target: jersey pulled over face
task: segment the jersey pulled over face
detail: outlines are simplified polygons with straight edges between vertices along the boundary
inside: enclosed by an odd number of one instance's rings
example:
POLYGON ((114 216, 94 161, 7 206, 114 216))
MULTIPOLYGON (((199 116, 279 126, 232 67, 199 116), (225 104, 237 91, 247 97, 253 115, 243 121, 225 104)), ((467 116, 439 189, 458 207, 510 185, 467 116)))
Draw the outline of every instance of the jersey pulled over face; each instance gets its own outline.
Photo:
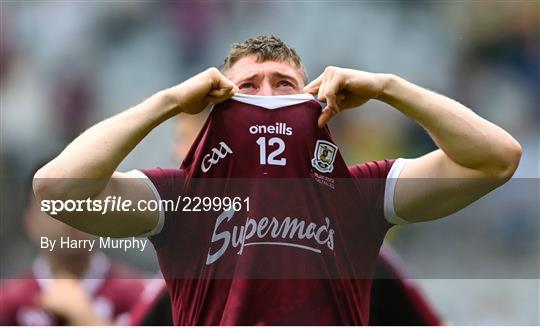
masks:
POLYGON ((394 161, 381 161, 347 167, 327 128, 319 129, 316 123, 322 107, 311 95, 268 97, 237 95, 226 102, 216 105, 179 169, 158 169, 143 170, 156 194, 163 201, 173 200, 178 206, 160 212, 160 222, 150 238, 153 243, 172 298, 174 322, 181 325, 329 324, 364 324, 368 322, 370 280, 384 235, 391 225, 384 219, 383 208, 385 181, 394 161))

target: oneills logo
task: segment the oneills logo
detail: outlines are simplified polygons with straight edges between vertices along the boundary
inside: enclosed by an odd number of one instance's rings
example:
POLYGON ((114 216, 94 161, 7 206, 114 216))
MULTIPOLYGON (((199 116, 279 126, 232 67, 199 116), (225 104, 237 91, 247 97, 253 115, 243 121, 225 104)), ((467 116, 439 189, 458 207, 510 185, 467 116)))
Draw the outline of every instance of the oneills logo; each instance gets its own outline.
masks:
POLYGON ((327 141, 323 140, 317 140, 317 141, 314 153, 314 157, 312 160, 312 166, 320 172, 323 173, 331 173, 333 170, 333 163, 334 163, 338 148, 333 144, 327 141))
POLYGON ((201 165, 201 170, 205 173, 209 171, 212 166, 218 163, 220 159, 224 159, 227 155, 227 154, 231 154, 233 153, 229 146, 224 142, 220 142, 219 144, 219 148, 212 148, 210 153, 204 156, 201 165))
POLYGON ((287 126, 287 123, 278 122, 273 125, 254 125, 249 127, 249 130, 250 134, 270 134, 285 135, 289 136, 293 135, 293 131, 292 127, 287 126))

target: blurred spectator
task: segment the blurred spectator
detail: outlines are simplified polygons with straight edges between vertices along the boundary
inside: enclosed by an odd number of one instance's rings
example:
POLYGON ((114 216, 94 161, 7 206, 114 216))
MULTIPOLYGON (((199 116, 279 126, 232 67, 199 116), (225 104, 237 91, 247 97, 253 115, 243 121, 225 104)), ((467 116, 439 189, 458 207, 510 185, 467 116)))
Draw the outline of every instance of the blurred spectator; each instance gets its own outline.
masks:
POLYGON ((200 1, 178 1, 166 3, 167 10, 171 16, 176 42, 175 43, 180 53, 180 67, 188 68, 195 67, 200 67, 203 63, 207 62, 207 54, 215 26, 215 18, 219 15, 221 6, 219 2, 215 3, 200 1))
POLYGON ((67 142, 73 139, 85 130, 88 124, 88 118, 90 113, 94 107, 94 98, 93 79, 91 74, 80 67, 75 68, 73 67, 64 67, 63 71, 58 74, 54 84, 53 97, 53 103, 52 107, 55 109, 57 120, 62 128, 62 139, 67 142))
POLYGON ((41 211, 32 194, 28 196, 27 210, 24 222, 28 236, 37 245, 41 245, 42 239, 56 240, 55 250, 40 247, 39 256, 35 258, 30 269, 25 273, 14 278, 3 280, 0 286, 0 325, 110 325, 116 323, 127 323, 129 312, 143 289, 143 282, 137 278, 141 275, 129 267, 117 263, 101 253, 91 251, 87 248, 68 248, 59 246, 61 238, 74 240, 87 240, 93 237, 53 219, 41 211))
MULTIPOLYGON (((461 99, 470 103, 477 99, 492 98, 498 99, 506 95, 493 89, 493 83, 500 81, 509 81, 510 86, 515 86, 513 92, 516 96, 527 98, 520 101, 518 108, 512 108, 512 113, 504 116, 509 121, 518 119, 517 126, 527 125, 534 121, 537 125, 540 121, 540 108, 537 103, 540 86, 540 33, 538 28, 540 21, 538 2, 520 2, 518 7, 507 2, 494 3, 489 11, 477 4, 469 4, 465 7, 472 11, 476 19, 470 21, 469 28, 472 32, 469 37, 463 41, 463 47, 457 61, 458 65, 456 87, 461 99)), ((480 107, 479 110, 484 110, 486 114, 498 114, 491 108, 484 108, 480 107)), ((501 107, 506 104, 502 102, 501 107)))

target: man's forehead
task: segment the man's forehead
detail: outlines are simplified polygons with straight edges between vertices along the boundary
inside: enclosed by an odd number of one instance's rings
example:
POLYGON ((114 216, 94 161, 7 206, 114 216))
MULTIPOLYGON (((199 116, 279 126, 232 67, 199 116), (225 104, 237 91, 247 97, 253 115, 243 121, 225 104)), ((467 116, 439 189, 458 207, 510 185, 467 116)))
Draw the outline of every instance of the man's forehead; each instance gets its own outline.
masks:
POLYGON ((250 77, 256 75, 269 72, 278 76, 287 77, 287 76, 295 78, 300 82, 302 82, 302 76, 299 69, 294 63, 287 61, 258 61, 256 56, 247 56, 240 59, 225 72, 226 76, 233 79, 241 79, 250 77))

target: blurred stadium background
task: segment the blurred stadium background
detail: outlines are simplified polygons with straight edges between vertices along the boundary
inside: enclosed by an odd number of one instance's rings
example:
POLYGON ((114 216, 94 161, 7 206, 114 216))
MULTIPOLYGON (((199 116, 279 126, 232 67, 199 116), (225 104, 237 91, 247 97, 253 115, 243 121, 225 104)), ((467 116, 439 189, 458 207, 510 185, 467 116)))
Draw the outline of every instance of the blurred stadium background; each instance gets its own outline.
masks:
MULTIPOLYGON (((311 78, 315 77, 328 65, 378 72, 390 72, 459 100, 486 118, 506 129, 519 140, 525 150, 521 165, 513 181, 485 199, 475 208, 441 221, 394 229, 387 238, 403 258, 410 272, 447 323, 462 325, 536 325, 540 324, 539 237, 540 59, 540 1, 444 1, 272 2, 72 1, 2 1, 0 29, 1 154, 1 229, 0 272, 3 278, 14 274, 28 265, 36 251, 25 237, 21 222, 26 178, 39 160, 57 151, 90 125, 138 102, 158 90, 176 84, 208 67, 220 65, 230 44, 258 34, 275 34, 296 48, 306 65, 311 78)), ((414 157, 431 150, 434 146, 424 131, 412 122, 383 104, 371 101, 361 110, 350 111, 335 119, 331 127, 337 142, 349 163, 385 158, 414 157)), ((121 169, 178 166, 173 151, 175 142, 174 121, 157 128, 122 164, 121 169)), ((151 271, 156 265, 150 253, 130 259, 151 271)))

